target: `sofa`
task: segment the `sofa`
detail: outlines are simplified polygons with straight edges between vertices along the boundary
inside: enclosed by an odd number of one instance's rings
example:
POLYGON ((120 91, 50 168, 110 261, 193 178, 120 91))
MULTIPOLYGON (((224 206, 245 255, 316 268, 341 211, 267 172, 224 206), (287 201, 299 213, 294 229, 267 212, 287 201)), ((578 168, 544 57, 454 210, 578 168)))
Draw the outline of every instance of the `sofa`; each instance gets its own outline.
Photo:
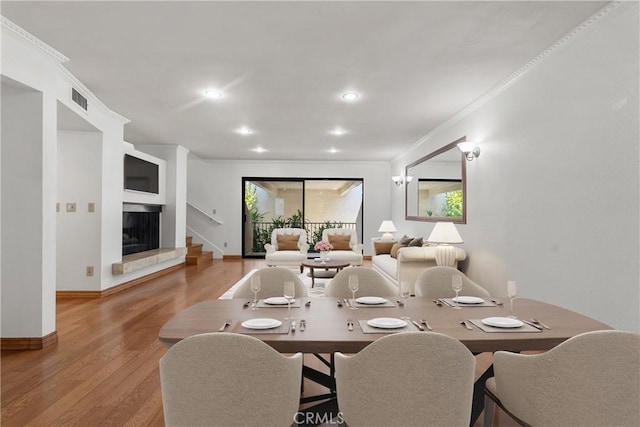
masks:
MULTIPOLYGON (((420 273, 426 269, 437 265, 435 259, 436 246, 419 246, 397 247, 396 257, 393 257, 391 251, 395 242, 374 241, 373 246, 372 267, 397 287, 400 281, 409 281, 411 288, 411 294, 415 295, 415 282, 420 273)), ((456 247, 456 269, 458 262, 466 259, 466 253, 463 249, 456 247)))

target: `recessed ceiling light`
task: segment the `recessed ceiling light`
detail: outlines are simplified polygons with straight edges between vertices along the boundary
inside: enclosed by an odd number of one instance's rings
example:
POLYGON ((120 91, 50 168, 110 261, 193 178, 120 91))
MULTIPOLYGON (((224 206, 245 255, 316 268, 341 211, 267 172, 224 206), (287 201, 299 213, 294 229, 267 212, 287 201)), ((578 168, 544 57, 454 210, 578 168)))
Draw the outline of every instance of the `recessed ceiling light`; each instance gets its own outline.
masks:
POLYGON ((330 131, 330 133, 334 135, 338 136, 342 135, 346 133, 346 130, 340 128, 336 128, 330 131))
POLYGON ((262 153, 268 151, 265 148, 261 147, 257 147, 253 149, 253 151, 258 153, 262 153))
POLYGON ((347 92, 342 95, 342 98, 347 101, 354 101, 358 99, 359 95, 358 93, 354 92, 347 92))
POLYGON ((210 98, 218 99, 222 97, 223 95, 221 91, 214 89, 208 89, 204 91, 205 96, 209 97, 210 98))
POLYGON ((330 148, 328 151, 328 152, 333 154, 338 153, 339 150, 335 149, 337 148, 330 148))
POLYGON ((241 127, 236 130, 237 133, 243 135, 249 135, 253 133, 253 132, 250 128, 246 127, 241 127))

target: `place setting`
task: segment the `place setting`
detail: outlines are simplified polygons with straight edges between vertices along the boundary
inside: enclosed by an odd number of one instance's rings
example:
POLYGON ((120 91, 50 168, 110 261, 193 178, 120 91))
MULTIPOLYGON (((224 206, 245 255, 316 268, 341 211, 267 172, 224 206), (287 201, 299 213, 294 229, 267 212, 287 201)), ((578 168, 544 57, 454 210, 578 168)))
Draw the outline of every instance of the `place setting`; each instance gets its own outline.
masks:
POLYGON ((389 333, 408 332, 423 331, 424 327, 420 323, 406 319, 383 317, 366 320, 358 320, 357 322, 363 333, 367 334, 374 333, 378 334, 383 333, 389 333))

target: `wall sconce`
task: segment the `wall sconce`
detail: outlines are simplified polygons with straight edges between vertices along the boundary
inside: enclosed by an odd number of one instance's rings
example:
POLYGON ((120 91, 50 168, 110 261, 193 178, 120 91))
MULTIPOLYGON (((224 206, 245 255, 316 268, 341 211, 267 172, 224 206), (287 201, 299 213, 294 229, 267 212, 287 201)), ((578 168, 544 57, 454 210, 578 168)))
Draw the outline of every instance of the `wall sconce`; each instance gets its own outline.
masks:
POLYGON ((412 181, 413 177, 411 176, 405 176, 407 177, 399 176, 392 176, 391 178, 397 187, 400 187, 404 182, 408 183, 412 181))
POLYGON ((467 161, 471 161, 476 158, 480 156, 480 148, 476 146, 473 141, 462 142, 457 144, 458 148, 462 151, 465 156, 467 161))

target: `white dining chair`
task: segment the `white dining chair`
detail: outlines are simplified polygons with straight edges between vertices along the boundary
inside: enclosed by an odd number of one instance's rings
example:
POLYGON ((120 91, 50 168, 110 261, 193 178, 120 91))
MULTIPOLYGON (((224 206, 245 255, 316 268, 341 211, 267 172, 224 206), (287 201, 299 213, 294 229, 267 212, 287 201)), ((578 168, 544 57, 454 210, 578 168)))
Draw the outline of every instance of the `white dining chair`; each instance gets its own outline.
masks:
POLYGON ((474 379, 475 359, 466 347, 456 339, 442 334, 430 332, 406 332, 383 336, 353 356, 347 356, 336 352, 336 374, 338 405, 345 421, 350 427, 365 426, 468 426, 470 422, 474 379))
POLYGON ((416 297, 438 298, 447 298, 454 297, 455 293, 452 288, 452 276, 457 275, 462 275, 462 289, 459 295, 489 298, 491 295, 487 290, 471 280, 463 273, 455 268, 443 266, 436 266, 425 269, 417 278, 415 285, 415 293, 416 297))
POLYGON ((336 275, 325 287, 325 297, 347 298, 351 298, 352 294, 348 286, 349 276, 354 275, 358 276, 359 289, 357 294, 363 296, 374 296, 383 297, 396 296, 398 293, 398 288, 393 285, 389 282, 378 272, 368 267, 349 267, 339 271, 336 275))
POLYGON ((261 288, 256 297, 260 299, 279 296, 283 296, 284 286, 284 281, 293 281, 295 286, 295 298, 307 297, 309 291, 298 275, 288 268, 282 267, 271 267, 259 269, 249 276, 246 281, 239 286, 235 291, 232 298, 253 299, 254 294, 251 288, 251 276, 256 275, 260 276, 261 288))
POLYGON ((637 427, 640 423, 640 334, 620 331, 594 331, 575 336, 542 354, 524 355, 501 351, 494 353, 494 377, 486 380, 485 388, 484 426, 492 426, 494 402, 520 424, 531 426, 594 426, 622 426, 637 427))
POLYGON ((172 346, 160 360, 160 376, 165 424, 171 426, 290 426, 298 409, 302 367, 302 354, 298 353, 290 357, 286 357, 258 339, 244 335, 228 333, 209 333, 189 337, 172 346))

